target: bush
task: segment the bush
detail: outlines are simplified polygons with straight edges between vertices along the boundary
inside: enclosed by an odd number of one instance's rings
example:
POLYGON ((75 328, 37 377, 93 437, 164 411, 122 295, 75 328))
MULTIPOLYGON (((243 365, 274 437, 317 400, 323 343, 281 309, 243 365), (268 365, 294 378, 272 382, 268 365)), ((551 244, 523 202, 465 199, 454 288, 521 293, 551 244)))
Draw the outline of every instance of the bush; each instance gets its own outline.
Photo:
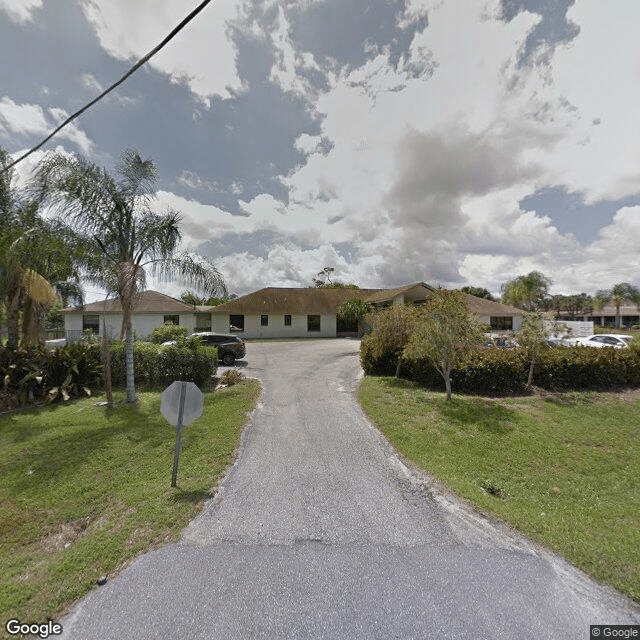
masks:
POLYGON ((97 344, 79 342, 50 351, 36 347, 12 349, 6 348, 0 350, 0 375, 3 381, 2 390, 1 409, 10 409, 32 402, 53 402, 79 395, 88 394, 100 384, 102 373, 99 348, 97 344))
POLYGON ((239 371, 234 369, 231 369, 224 372, 220 379, 220 384, 227 386, 233 386, 242 382, 245 378, 244 374, 239 371))
MULTIPOLYGON (((549 347, 541 352, 534 368, 533 385, 552 391, 583 390, 608 390, 625 387, 640 387, 640 348, 613 349, 549 347)), ((529 362, 521 349, 478 349, 467 355, 462 363, 451 372, 453 392, 483 395, 503 395, 525 393, 529 362)), ((361 343, 361 362, 366 375, 393 375, 397 355, 392 351, 374 356, 366 338, 361 343)), ((407 361, 402 371, 403 377, 414 380, 426 387, 435 390, 444 390, 444 382, 433 366, 422 360, 407 361)))
POLYGON ((167 323, 153 329, 150 338, 152 343, 159 344, 169 341, 176 340, 176 341, 187 336, 189 330, 185 327, 180 325, 175 325, 171 323, 167 323))

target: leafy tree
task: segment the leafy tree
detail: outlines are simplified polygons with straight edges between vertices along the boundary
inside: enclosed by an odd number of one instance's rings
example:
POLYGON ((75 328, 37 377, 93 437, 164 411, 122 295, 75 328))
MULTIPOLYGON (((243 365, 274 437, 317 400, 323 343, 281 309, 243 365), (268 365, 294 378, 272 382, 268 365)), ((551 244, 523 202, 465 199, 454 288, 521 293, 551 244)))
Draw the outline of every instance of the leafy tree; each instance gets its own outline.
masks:
POLYGON ((331 274, 336 270, 332 267, 324 267, 317 275, 318 277, 312 279, 316 288, 340 288, 359 289, 358 285, 351 283, 347 284, 336 281, 337 282, 331 282, 331 274))
POLYGON ((537 271, 532 271, 529 274, 515 278, 502 285, 502 302, 528 311, 531 311, 540 307, 544 302, 547 297, 551 281, 541 273, 537 271))
POLYGON ((410 338, 413 331, 417 314, 417 309, 410 305, 393 305, 366 317, 367 322, 371 327, 371 332, 366 338, 370 345, 373 357, 381 357, 390 351, 395 351, 398 357, 395 376, 399 378, 403 357, 403 351, 410 338))
POLYGON ((431 362, 444 378, 447 400, 450 400, 452 395, 450 374, 453 369, 469 351, 482 342, 484 326, 476 316, 469 314, 465 295, 459 291, 438 290, 431 295, 419 310, 414 329, 404 349, 404 354, 407 358, 414 359, 424 358, 431 362))
POLYGON ((621 324, 621 319, 620 308, 623 303, 629 301, 640 305, 640 290, 636 287, 626 282, 615 284, 610 290, 601 290, 597 291, 594 300, 594 304, 595 308, 600 309, 609 302, 613 302, 616 310, 616 327, 620 328, 621 324))
POLYGON ((472 286, 466 286, 461 288, 462 292, 479 298, 483 298, 491 301, 495 300, 494 296, 485 288, 472 286))
POLYGON ((347 322, 360 324, 365 318, 373 313, 375 309, 375 307, 369 303, 364 302, 362 299, 357 298, 349 300, 340 305, 337 310, 337 318, 347 322))
POLYGON ((517 334, 517 339, 518 343, 525 351, 530 362, 527 384, 528 389, 532 386, 535 363, 539 358, 540 354, 546 347, 545 339, 549 331, 547 327, 553 320, 553 313, 538 310, 524 314, 521 327, 517 334))
POLYGON ((593 299, 587 293, 584 293, 570 295, 557 295, 553 296, 549 299, 548 308, 558 314, 563 313, 570 318, 578 317, 592 314, 594 303, 593 299))
POLYGON ((136 401, 134 376, 132 315, 137 293, 145 287, 147 271, 166 280, 177 278, 194 284, 198 289, 209 292, 217 290, 226 294, 223 278, 213 266, 186 253, 178 254, 180 238, 180 214, 173 210, 161 215, 152 210, 151 202, 154 197, 157 178, 156 166, 151 159, 143 160, 135 150, 124 150, 113 174, 80 156, 70 157, 60 154, 51 154, 44 159, 36 175, 35 186, 40 197, 65 214, 67 220, 93 247, 93 252, 87 254, 84 266, 86 276, 89 281, 117 295, 123 310, 121 337, 126 335, 126 364, 127 402, 136 401))

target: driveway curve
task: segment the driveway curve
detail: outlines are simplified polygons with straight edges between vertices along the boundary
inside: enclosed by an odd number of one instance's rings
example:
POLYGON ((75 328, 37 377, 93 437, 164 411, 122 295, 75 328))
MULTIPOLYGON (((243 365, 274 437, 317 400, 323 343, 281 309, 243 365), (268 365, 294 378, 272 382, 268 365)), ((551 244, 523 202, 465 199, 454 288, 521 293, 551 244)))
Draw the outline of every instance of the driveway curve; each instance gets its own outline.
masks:
POLYGON ((249 343, 244 373, 262 380, 263 396, 244 433, 240 456, 202 512, 184 531, 180 542, 143 555, 108 584, 90 593, 63 621, 63 638, 121 640, 130 638, 193 639, 426 639, 585 639, 592 624, 640 624, 640 609, 614 591, 597 584, 559 558, 499 524, 491 523, 438 487, 426 476, 405 466, 379 432, 367 420, 353 397, 360 374, 357 340, 249 343))

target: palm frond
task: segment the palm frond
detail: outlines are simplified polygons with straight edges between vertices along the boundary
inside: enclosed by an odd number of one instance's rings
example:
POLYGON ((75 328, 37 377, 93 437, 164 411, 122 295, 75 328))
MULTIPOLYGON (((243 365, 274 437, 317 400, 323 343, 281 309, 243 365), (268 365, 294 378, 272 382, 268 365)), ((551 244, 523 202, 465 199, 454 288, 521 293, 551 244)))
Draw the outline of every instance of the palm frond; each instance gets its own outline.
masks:
POLYGON ((126 198, 131 201, 139 199, 143 201, 147 201, 155 196, 157 180, 157 170, 154 162, 150 159, 143 160, 135 149, 127 149, 122 152, 120 161, 116 167, 116 171, 120 178, 118 183, 120 192, 126 195, 126 198))
POLYGON ((207 296, 225 297, 228 293, 224 278, 213 265, 201 256, 184 253, 171 257, 152 260, 142 266, 149 266, 150 273, 162 281, 170 281, 175 280, 194 287, 207 296))

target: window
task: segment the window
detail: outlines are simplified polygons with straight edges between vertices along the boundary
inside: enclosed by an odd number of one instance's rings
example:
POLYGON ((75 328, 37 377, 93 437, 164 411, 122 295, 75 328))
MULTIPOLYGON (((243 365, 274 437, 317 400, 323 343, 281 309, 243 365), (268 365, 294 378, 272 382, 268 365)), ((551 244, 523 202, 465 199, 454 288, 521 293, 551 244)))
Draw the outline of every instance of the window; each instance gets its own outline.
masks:
POLYGON ((229 315, 230 332, 244 332, 244 319, 245 321, 244 315, 229 315))
POLYGON ((208 313, 196 313, 196 319, 195 332, 207 332, 211 331, 211 315, 208 313))
POLYGON ((164 324, 168 324, 179 325, 179 315, 164 315, 164 321, 163 319, 164 324))
POLYGON ((262 316, 261 314, 261 326, 268 326, 268 316, 267 314, 263 314, 262 316))
POLYGON ((321 329, 321 324, 320 315, 307 315, 307 330, 310 332, 319 332, 321 329))
POLYGON ((99 315, 88 314, 83 316, 83 323, 82 325, 83 331, 91 330, 94 334, 99 334, 99 315))
POLYGON ((292 316, 289 314, 285 314, 284 317, 284 326, 291 326, 292 324, 292 316))
POLYGON ((496 317, 492 316, 490 319, 490 326, 492 330, 513 330, 513 317, 501 316, 496 317))

